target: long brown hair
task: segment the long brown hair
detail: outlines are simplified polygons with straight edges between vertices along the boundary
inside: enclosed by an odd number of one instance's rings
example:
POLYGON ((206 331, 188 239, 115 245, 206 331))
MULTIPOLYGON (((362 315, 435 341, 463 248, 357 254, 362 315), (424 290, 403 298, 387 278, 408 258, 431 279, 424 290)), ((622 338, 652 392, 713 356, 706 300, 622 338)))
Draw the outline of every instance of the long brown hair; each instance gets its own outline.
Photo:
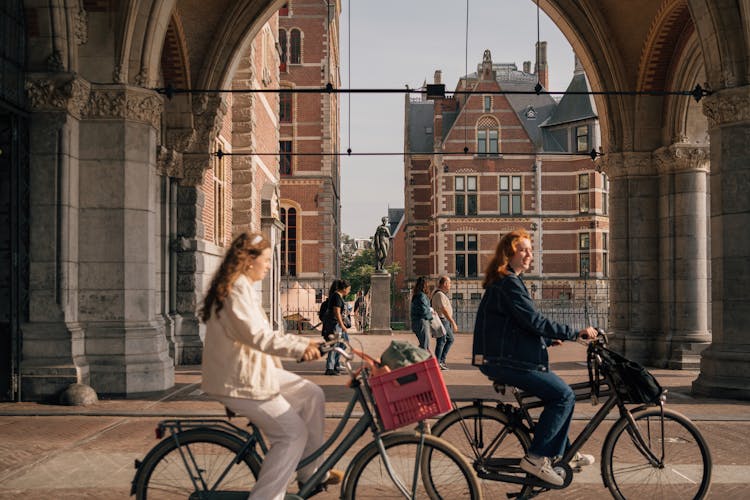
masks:
POLYGON ((260 233, 244 232, 235 238, 228 250, 219 268, 213 278, 208 292, 199 313, 200 318, 205 322, 210 318, 214 309, 217 316, 230 292, 232 285, 240 275, 247 273, 254 261, 263 251, 271 246, 269 241, 260 233))
POLYGON ((412 302, 416 300, 420 292, 427 293, 427 279, 423 276, 417 277, 417 279, 413 287, 412 292, 412 299, 411 297, 412 302))
POLYGON ((516 253, 519 240, 524 239, 530 240, 530 235, 523 229, 517 229, 503 235, 498 244, 494 256, 486 268, 485 275, 482 285, 485 289, 502 276, 507 276, 510 272, 508 266, 510 260, 516 253))

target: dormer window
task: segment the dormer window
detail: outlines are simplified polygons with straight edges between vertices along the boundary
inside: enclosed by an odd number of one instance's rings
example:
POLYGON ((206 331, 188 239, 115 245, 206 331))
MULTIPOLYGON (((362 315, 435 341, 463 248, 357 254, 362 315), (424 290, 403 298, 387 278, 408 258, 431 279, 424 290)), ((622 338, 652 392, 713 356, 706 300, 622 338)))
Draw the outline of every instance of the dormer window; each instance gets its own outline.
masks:
POLYGON ((528 120, 535 120, 537 116, 536 110, 535 110, 533 106, 530 105, 526 108, 525 115, 528 120))

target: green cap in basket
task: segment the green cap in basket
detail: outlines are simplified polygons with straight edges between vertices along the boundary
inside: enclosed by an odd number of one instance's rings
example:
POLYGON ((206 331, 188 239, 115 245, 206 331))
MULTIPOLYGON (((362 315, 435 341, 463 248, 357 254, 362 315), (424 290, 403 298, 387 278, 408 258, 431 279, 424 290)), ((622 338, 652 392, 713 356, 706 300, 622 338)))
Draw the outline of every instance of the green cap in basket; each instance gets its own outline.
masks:
POLYGON ((381 365, 387 366, 393 370, 426 360, 431 356, 430 352, 406 341, 397 340, 393 340, 387 349, 381 354, 381 365))

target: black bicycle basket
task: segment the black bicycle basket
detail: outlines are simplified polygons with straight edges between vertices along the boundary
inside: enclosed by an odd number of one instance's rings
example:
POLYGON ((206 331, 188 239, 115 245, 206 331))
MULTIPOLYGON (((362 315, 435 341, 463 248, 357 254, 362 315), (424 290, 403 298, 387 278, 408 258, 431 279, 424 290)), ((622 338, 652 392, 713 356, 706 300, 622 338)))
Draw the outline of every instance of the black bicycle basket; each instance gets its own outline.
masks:
POLYGON ((609 375, 617 392, 625 403, 636 403, 641 404, 658 402, 664 390, 653 375, 639 363, 632 361, 613 351, 602 347, 598 353, 602 360, 600 369, 605 375, 609 375))

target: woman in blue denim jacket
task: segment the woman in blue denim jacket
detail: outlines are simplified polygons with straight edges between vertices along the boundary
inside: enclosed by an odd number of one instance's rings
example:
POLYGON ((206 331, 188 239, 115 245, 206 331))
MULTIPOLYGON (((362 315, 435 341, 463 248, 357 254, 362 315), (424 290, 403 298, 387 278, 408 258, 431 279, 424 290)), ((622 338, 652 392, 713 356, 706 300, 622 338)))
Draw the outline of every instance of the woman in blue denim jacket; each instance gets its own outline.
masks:
POLYGON ((416 281, 413 289, 410 310, 410 315, 412 330, 417 337, 420 347, 429 351, 430 325, 432 318, 432 314, 430 308, 430 301, 427 295, 427 283, 425 277, 419 277, 416 281))
MULTIPOLYGON (((485 291, 477 313, 473 343, 473 363, 489 378, 518 388, 539 397, 544 403, 544 409, 540 416, 527 455, 521 462, 521 469, 553 485, 562 485, 565 479, 551 467, 555 457, 562 456, 568 444, 568 432, 575 402, 575 394, 561 378, 550 371, 547 348, 567 340, 595 338, 597 332, 592 326, 577 332, 570 327, 545 318, 535 307, 520 274, 530 269, 533 258, 530 236, 522 228, 503 235, 498 245, 494 256, 487 268, 483 284, 485 291)), ((594 463, 594 456, 577 453, 570 466, 575 467, 594 463)))

